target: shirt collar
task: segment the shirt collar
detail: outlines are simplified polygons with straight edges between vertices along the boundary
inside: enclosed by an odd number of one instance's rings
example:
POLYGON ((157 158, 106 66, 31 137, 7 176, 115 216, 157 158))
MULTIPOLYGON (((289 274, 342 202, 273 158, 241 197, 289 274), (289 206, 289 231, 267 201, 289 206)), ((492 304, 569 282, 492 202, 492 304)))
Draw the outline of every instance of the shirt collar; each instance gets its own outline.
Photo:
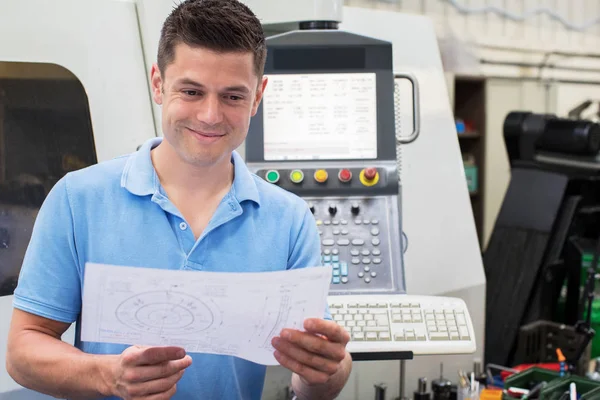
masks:
MULTIPOLYGON (((164 140, 160 137, 147 140, 139 150, 131 154, 127 161, 121 177, 121 186, 133 194, 140 196, 151 195, 159 191, 160 183, 152 162, 150 153, 152 149, 160 144, 164 140)), ((231 160, 234 165, 234 179, 232 189, 232 193, 240 203, 245 200, 250 200, 260 205, 260 199, 258 189, 252 173, 248 169, 241 156, 237 151, 233 151, 231 160)))

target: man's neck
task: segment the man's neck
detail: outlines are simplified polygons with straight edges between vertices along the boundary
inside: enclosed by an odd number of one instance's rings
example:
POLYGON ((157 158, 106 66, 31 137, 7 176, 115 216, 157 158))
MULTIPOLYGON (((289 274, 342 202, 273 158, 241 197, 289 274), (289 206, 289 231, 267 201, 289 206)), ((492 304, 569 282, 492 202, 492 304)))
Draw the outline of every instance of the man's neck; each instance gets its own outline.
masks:
POLYGON ((213 165, 199 166, 188 163, 181 159, 173 149, 167 143, 163 143, 151 151, 152 162, 162 186, 169 195, 171 192, 184 193, 188 196, 198 199, 209 198, 229 189, 233 181, 233 165, 230 157, 225 157, 213 165))

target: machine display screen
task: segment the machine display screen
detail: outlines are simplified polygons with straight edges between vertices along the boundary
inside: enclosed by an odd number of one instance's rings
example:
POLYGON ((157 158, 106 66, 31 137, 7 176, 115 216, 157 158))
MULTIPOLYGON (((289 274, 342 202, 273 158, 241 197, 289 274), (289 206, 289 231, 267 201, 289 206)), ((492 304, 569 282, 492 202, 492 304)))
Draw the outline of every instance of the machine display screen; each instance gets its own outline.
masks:
POLYGON ((328 73, 326 74, 282 74, 268 75, 269 80, 263 99, 264 159, 269 161, 280 160, 332 160, 355 159, 377 159, 376 73, 328 73))

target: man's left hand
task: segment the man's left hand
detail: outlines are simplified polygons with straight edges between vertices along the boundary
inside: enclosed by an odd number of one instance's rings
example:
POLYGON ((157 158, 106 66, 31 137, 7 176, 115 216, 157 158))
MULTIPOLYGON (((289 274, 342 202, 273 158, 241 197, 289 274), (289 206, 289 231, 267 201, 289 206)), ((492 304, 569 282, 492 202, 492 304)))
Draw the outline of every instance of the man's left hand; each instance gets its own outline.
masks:
POLYGON ((279 337, 273 337, 272 344, 275 349, 274 356, 281 365, 296 373, 307 385, 315 385, 327 383, 332 376, 339 370, 346 355, 346 346, 350 338, 348 332, 333 321, 311 318, 304 321, 304 328, 306 332, 290 329, 283 329, 279 337))

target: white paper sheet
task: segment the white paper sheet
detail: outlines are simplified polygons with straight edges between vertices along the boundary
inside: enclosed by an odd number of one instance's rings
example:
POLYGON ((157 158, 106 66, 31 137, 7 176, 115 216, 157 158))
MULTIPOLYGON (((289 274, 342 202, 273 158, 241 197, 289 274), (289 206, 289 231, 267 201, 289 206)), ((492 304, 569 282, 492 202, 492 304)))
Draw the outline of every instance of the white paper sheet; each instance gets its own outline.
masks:
POLYGON ((303 321, 309 317, 324 318, 332 270, 328 267, 305 268, 286 271, 251 273, 227 273, 180 270, 166 270, 108 265, 88 263, 85 270, 83 300, 81 340, 86 341, 138 345, 167 345, 180 346, 191 352, 232 355, 265 365, 277 365, 271 344, 272 337, 279 335, 283 327, 303 330, 303 321))

